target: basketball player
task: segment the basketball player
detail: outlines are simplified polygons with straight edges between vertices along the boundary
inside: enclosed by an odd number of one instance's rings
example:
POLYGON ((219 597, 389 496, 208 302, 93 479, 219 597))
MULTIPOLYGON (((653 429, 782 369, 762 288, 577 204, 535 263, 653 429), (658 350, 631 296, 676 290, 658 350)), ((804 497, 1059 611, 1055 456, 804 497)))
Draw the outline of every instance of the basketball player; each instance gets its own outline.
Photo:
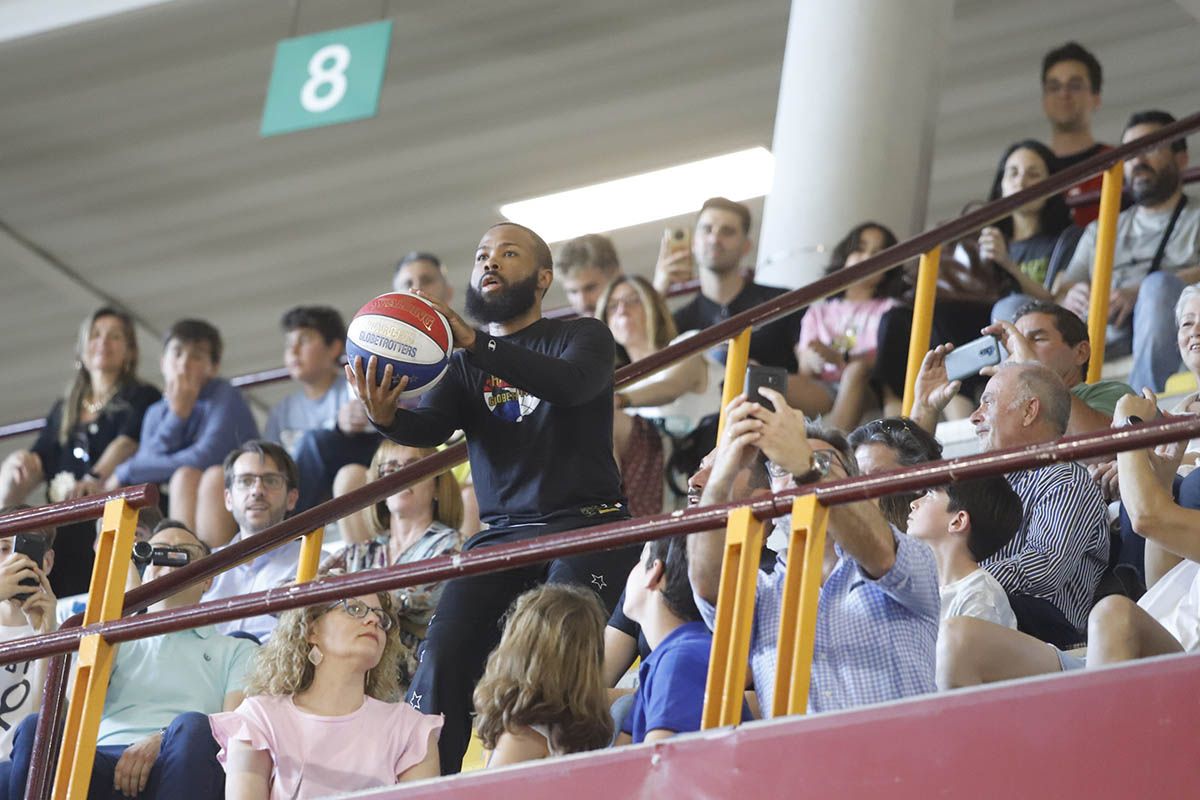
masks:
MULTIPOLYGON (((479 244, 466 300, 467 313, 487 327, 475 330, 445 304, 427 297, 449 320, 456 348, 446 374, 413 411, 396 408, 407 377, 390 390, 392 365, 385 366, 380 386, 375 381, 377 358, 347 366, 347 375, 379 431, 396 442, 412 446, 437 446, 458 429, 465 431, 481 517, 489 527, 467 541, 464 551, 628 518, 612 444, 614 341, 605 323, 588 318, 565 321, 542 318, 541 303, 553 279, 552 254, 540 236, 525 227, 504 222, 488 229, 479 244)), ((486 657, 499 641, 501 617, 518 594, 544 581, 567 582, 593 587, 611 610, 638 555, 637 548, 592 553, 492 574, 449 581, 431 622, 408 701, 422 712, 446 715, 439 745, 443 774, 458 773, 469 739, 473 689, 483 671, 486 657)))

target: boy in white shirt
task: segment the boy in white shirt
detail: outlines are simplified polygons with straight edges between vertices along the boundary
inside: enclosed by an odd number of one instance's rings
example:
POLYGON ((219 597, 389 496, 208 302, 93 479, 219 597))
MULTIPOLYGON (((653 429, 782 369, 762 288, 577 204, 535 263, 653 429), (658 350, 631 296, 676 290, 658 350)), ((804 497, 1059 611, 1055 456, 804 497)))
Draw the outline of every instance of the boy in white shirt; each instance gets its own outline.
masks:
POLYGON ((926 542, 934 552, 939 576, 942 621, 955 616, 971 616, 1016 629, 1017 623, 1004 589, 979 563, 996 553, 1012 539, 1021 526, 1023 510, 1020 498, 1001 475, 973 480, 961 481, 931 489, 912 502, 908 523, 908 534, 926 542))

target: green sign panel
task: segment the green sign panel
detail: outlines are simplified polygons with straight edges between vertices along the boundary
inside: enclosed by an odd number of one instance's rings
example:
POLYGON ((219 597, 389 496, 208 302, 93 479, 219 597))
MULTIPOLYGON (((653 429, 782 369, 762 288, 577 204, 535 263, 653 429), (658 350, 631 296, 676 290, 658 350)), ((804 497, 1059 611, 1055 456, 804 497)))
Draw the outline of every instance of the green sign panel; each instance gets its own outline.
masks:
POLYGON ((344 28, 280 41, 277 45, 273 68, 265 102, 260 133, 263 137, 372 117, 376 114, 387 61, 392 25, 391 20, 344 28))

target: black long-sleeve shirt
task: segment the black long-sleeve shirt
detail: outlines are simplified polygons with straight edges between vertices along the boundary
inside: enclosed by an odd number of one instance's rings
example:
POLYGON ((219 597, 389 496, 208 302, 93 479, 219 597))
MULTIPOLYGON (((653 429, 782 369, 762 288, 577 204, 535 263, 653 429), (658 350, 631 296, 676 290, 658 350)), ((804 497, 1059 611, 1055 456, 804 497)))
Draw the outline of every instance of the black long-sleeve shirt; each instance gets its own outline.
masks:
POLYGON ((417 410, 398 410, 394 423, 380 431, 393 440, 410 446, 435 447, 460 428, 466 433, 475 491, 482 519, 493 527, 545 522, 564 516, 599 516, 625 508, 612 442, 614 342, 608 327, 594 319, 561 320, 542 319, 510 336, 492 336, 479 330, 472 351, 457 350, 442 381, 422 396, 417 410))

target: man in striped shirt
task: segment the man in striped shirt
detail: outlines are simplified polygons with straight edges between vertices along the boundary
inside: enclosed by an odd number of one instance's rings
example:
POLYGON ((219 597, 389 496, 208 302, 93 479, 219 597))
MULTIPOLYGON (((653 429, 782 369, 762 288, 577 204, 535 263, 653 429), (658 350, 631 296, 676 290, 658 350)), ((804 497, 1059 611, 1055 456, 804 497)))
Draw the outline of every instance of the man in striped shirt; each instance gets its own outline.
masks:
MULTIPOLYGON (((1084 628, 1097 585, 1109 559, 1109 538, 1106 511, 1101 492, 1084 467, 1072 462, 1059 462, 1005 476, 1021 498, 1024 512, 1022 527, 1010 543, 982 564, 1001 584, 1010 595, 1027 595, 1049 601, 1077 629, 1084 628)), ((971 420, 985 452, 1054 442, 1066 432, 1071 410, 1071 395, 1056 373, 1037 363, 1007 363, 1000 365, 987 384, 971 420)), ((942 357, 926 357, 917 386, 917 406, 936 407, 941 397, 957 390, 947 379, 942 357)), ((921 410, 914 407, 914 419, 921 410)))

